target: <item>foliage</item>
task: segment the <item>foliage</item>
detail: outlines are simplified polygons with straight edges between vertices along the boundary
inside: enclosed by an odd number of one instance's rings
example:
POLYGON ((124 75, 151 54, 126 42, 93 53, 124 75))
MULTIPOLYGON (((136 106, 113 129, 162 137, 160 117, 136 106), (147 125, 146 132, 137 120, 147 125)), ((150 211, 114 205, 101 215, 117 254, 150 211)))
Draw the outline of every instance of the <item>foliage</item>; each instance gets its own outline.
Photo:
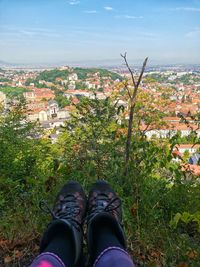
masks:
POLYGON ((65 106, 69 106, 70 104, 70 100, 65 97, 62 95, 57 95, 55 98, 55 99, 57 102, 60 108, 64 108, 65 106))
POLYGON ((174 229, 176 229, 178 225, 179 222, 182 222, 187 225, 192 222, 195 222, 197 227, 196 226, 196 231, 197 229, 200 233, 200 212, 197 212, 193 214, 191 214, 188 212, 184 212, 181 214, 182 213, 177 213, 170 222, 170 226, 174 229))
POLYGON ((154 128, 158 129, 165 125, 165 124, 162 119, 165 116, 166 112, 166 108, 169 101, 162 97, 162 96, 156 98, 151 94, 146 92, 142 92, 140 89, 138 96, 137 102, 135 107, 137 116, 135 116, 135 124, 139 126, 140 128, 141 124, 145 124, 146 128, 144 130, 146 131, 152 128, 154 129, 154 128))
POLYGON ((35 80, 30 78, 28 78, 25 83, 25 86, 29 86, 31 83, 35 83, 35 80))
POLYGON ((6 115, 1 115, 0 120, 0 147, 1 159, 0 166, 1 170, 0 177, 0 205, 1 223, 0 238, 3 235, 11 240, 13 239, 22 238, 22 236, 30 235, 30 231, 37 231, 39 218, 35 218, 32 214, 38 214, 38 199, 42 197, 45 193, 45 181, 52 172, 53 168, 53 157, 49 154, 50 146, 49 142, 37 138, 40 133, 40 129, 34 124, 26 122, 24 114, 25 104, 20 102, 14 105, 10 113, 6 115), (30 228, 25 228, 27 224, 30 228))
POLYGON ((120 79, 118 80, 122 80, 122 78, 119 74, 112 72, 109 71, 105 69, 95 68, 74 68, 75 73, 77 73, 79 79, 83 80, 87 78, 93 74, 98 73, 99 73, 100 77, 109 77, 113 80, 120 79))
POLYGON ((0 86, 0 91, 6 94, 9 97, 13 97, 11 98, 15 97, 22 96, 24 92, 26 92, 30 91, 29 89, 21 87, 17 87, 5 86, 0 86))
POLYGON ((190 73, 179 76, 176 76, 175 74, 165 75, 157 73, 152 73, 154 74, 149 74, 145 77, 145 81, 148 82, 154 83, 157 82, 161 83, 165 83, 165 82, 173 84, 177 84, 181 83, 185 85, 190 85, 194 83, 198 83, 200 80, 198 74, 193 74, 195 73, 190 74, 190 73), (171 75, 175 76, 174 77, 172 80, 168 79, 171 75))
MULTIPOLYGON (((66 155, 73 157, 73 162, 71 162, 70 157, 67 161, 71 169, 73 167, 77 169, 76 176, 79 169, 83 172, 86 171, 88 178, 90 175, 93 180, 100 178, 107 178, 108 174, 107 175, 108 166, 110 163, 110 157, 117 153, 118 148, 117 139, 115 142, 115 137, 119 126, 116 119, 116 106, 107 98, 104 100, 98 100, 95 95, 95 99, 81 98, 80 103, 76 105, 76 108, 72 116, 71 120, 66 123, 65 129, 66 129, 61 137, 60 146, 69 149, 68 141, 72 145, 70 153, 69 152, 62 152, 66 155)), ((119 158, 115 161, 120 160, 120 152, 118 152, 119 158)))
POLYGON ((66 70, 52 69, 54 70, 50 70, 48 71, 46 70, 42 72, 38 75, 36 79, 37 81, 42 80, 44 80, 48 82, 55 82, 56 78, 60 78, 66 80, 69 74, 69 72, 70 71, 66 70))
POLYGON ((9 82, 10 80, 9 79, 4 77, 0 77, 0 82, 9 82))
POLYGON ((69 106, 70 104, 70 100, 68 99, 64 96, 64 92, 61 90, 57 89, 57 87, 53 86, 55 87, 51 87, 51 90, 53 90, 55 95, 55 102, 56 100, 60 108, 64 108, 65 106, 69 106))
POLYGON ((145 76, 145 81, 147 82, 151 81, 149 82, 156 82, 160 83, 165 82, 167 81, 166 77, 160 74, 154 73, 156 74, 149 74, 145 76))
MULTIPOLYGON (((171 154, 174 144, 178 143, 178 134, 170 139, 147 139, 138 128, 138 124, 134 122, 128 177, 123 176, 124 160, 124 151, 127 128, 127 122, 123 115, 123 108, 118 106, 118 94, 113 96, 99 101, 94 94, 94 99, 81 98, 79 103, 75 106, 71 118, 64 127, 57 143, 52 145, 36 124, 26 123, 24 115, 24 103, 15 105, 9 114, 0 114, 0 150, 1 156, 0 169, 0 213, 1 217, 0 236, 1 240, 8 240, 14 243, 15 240, 31 240, 42 233, 49 218, 39 211, 38 204, 40 200, 46 199, 51 206, 58 189, 67 181, 74 179, 80 182, 83 186, 87 190, 96 179, 107 179, 121 197, 124 204, 124 223, 130 252, 138 266, 178 266, 182 261, 193 267, 199 266, 199 237, 198 232, 190 231, 191 223, 186 223, 187 227, 178 224, 195 220, 199 215, 200 203, 199 199, 200 191, 198 180, 186 181, 178 163, 173 163, 171 154), (171 227, 173 220, 177 223, 177 227, 171 227)), ((141 108, 142 100, 139 96, 135 114, 140 118, 146 114, 145 119, 153 124, 153 118, 161 122, 162 114, 156 112, 146 104, 141 108)), ((9 250, 8 257, 14 253, 15 245, 9 250)), ((153 99, 143 96, 147 103, 153 99)), ((61 91, 57 92, 57 96, 62 95, 61 91)))
POLYGON ((38 81, 43 80, 47 82, 51 82, 57 84, 61 81, 56 81, 57 78, 60 78, 62 80, 67 80, 70 73, 75 73, 77 74, 80 81, 76 81, 76 89, 86 89, 86 85, 82 83, 81 79, 82 80, 84 80, 89 77, 90 77, 96 73, 98 73, 100 77, 100 78, 107 77, 113 79, 111 80, 115 80, 117 79, 122 80, 122 78, 119 74, 109 71, 105 69, 95 68, 73 68, 75 69, 67 70, 62 70, 56 69, 50 70, 46 70, 38 74, 38 76, 34 79, 28 78, 25 83, 26 87, 30 85, 30 83, 34 83, 38 88, 46 87, 46 85, 44 84, 40 84, 38 81))
POLYGON ((76 82, 76 90, 83 90, 87 88, 87 86, 82 82, 76 82))

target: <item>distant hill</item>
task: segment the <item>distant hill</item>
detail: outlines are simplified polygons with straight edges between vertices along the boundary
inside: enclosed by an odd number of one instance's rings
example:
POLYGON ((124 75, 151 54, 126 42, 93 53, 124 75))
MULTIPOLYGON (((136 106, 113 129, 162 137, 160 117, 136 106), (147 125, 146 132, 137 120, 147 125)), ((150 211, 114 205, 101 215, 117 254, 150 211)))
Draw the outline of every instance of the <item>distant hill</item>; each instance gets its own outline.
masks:
POLYGON ((11 65, 10 64, 4 61, 0 60, 0 68, 3 67, 11 65))
POLYGON ((75 73, 77 74, 79 79, 82 80, 86 79, 90 74, 94 74, 98 72, 101 78, 104 77, 109 77, 113 80, 120 79, 118 80, 122 80, 122 77, 118 74, 108 70, 99 68, 82 68, 76 67, 78 68, 73 68, 69 70, 68 69, 64 70, 55 69, 51 70, 46 70, 42 72, 38 75, 36 79, 37 81, 42 80, 44 80, 48 82, 53 82, 57 79, 55 78, 67 79, 68 75, 71 73, 75 73))
POLYGON ((86 79, 89 74, 93 74, 99 72, 101 78, 102 77, 109 77, 113 80, 119 79, 120 80, 123 78, 118 74, 111 71, 106 70, 108 69, 96 68, 80 68, 76 67, 78 68, 74 68, 74 72, 78 75, 79 79, 86 79))

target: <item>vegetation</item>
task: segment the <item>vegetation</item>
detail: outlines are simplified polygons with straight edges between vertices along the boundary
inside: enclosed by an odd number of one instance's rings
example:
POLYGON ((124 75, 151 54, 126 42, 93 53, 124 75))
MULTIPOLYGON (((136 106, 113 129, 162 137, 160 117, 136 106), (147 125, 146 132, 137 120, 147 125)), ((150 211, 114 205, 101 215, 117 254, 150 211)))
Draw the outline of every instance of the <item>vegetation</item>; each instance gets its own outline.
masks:
POLYGON ((92 74, 99 73, 100 77, 109 77, 113 80, 117 80, 116 79, 122 80, 122 78, 119 74, 111 72, 105 69, 95 68, 74 68, 75 73, 77 74, 79 79, 85 79, 92 74))
POLYGON ((69 100, 65 97, 61 95, 59 95, 55 97, 55 99, 57 102, 60 108, 64 108, 65 106, 69 106, 70 104, 70 100, 69 100))
POLYGON ((10 80, 9 79, 4 77, 0 77, 0 82, 9 82, 10 80))
POLYGON ((60 78, 64 80, 66 80, 69 74, 69 71, 68 70, 64 70, 52 69, 54 70, 50 70, 48 71, 46 70, 42 72, 38 75, 36 79, 37 81, 42 80, 44 80, 48 82, 55 82, 56 80, 56 78, 60 78))
POLYGON ((160 83, 167 82, 167 80, 166 76, 164 76, 160 74, 154 73, 156 74, 149 74, 145 76, 145 81, 148 82, 156 82, 160 83))
POLYGON ((185 85, 190 85, 194 83, 200 82, 200 79, 197 74, 186 74, 179 76, 175 76, 173 80, 168 79, 171 75, 174 76, 174 74, 166 75, 165 76, 161 74, 157 73, 152 73, 154 74, 148 74, 145 78, 146 82, 152 82, 167 83, 176 84, 181 83, 185 85))
MULTIPOLYGON (((56 69, 50 70, 46 70, 40 73, 39 74, 35 79, 28 78, 25 84, 27 86, 29 86, 31 82, 32 83, 39 88, 46 87, 48 86, 44 84, 40 84, 39 81, 42 80, 48 82, 56 83, 60 83, 60 81, 56 81, 57 78, 60 78, 62 80, 67 80, 70 73, 75 73, 78 75, 78 79, 83 80, 84 80, 89 77, 90 77, 96 73, 99 73, 100 77, 108 77, 112 79, 113 81, 117 79, 122 80, 122 78, 119 74, 111 72, 105 69, 93 68, 74 68, 72 72, 72 70, 62 70, 56 69)), ((76 89, 86 89, 86 85, 80 81, 76 83, 76 89)))
POLYGON ((83 90, 87 89, 87 86, 82 82, 76 82, 76 90, 83 90))
POLYGON ((35 82, 35 80, 30 78, 28 78, 25 83, 25 86, 29 86, 30 84, 35 82))
POLYGON ((17 87, 5 86, 0 86, 0 91, 4 93, 9 97, 15 97, 22 96, 24 92, 26 92, 30 91, 29 89, 21 87, 17 87))
POLYGON ((54 86, 50 88, 52 89, 50 90, 53 90, 55 95, 55 102, 56 100, 60 108, 64 108, 65 106, 69 106, 70 104, 70 100, 68 99, 64 96, 64 92, 62 90, 56 89, 58 88, 54 86))
MULTIPOLYGON (((178 140, 179 136, 177 135, 170 139, 157 139, 147 140, 138 126, 141 110, 142 98, 138 97, 135 108, 129 157, 128 175, 124 176, 124 159, 128 125, 123 108, 116 105, 120 90, 114 95, 103 100, 82 98, 75 108, 70 119, 65 125, 57 143, 52 145, 44 133, 42 138, 37 138, 41 133, 36 124, 25 123, 23 103, 13 107, 11 113, 0 117, 0 150, 1 156, 0 169, 0 210, 1 222, 0 226, 1 266, 5 263, 14 261, 16 267, 19 260, 22 266, 28 265, 23 263, 27 254, 31 262, 31 253, 37 253, 38 240, 50 218, 39 210, 39 201, 45 199, 51 206, 58 189, 67 181, 73 179, 78 180, 87 191, 93 181, 101 178, 108 180, 123 200, 124 206, 124 222, 130 253, 138 266, 188 266, 195 267, 200 265, 200 241, 199 234, 200 186, 197 180, 186 180, 178 164, 172 161, 171 151, 178 140)), ((142 112, 147 115, 148 122, 152 122, 154 117, 159 121, 159 113, 155 113, 147 104, 142 106, 142 112)))

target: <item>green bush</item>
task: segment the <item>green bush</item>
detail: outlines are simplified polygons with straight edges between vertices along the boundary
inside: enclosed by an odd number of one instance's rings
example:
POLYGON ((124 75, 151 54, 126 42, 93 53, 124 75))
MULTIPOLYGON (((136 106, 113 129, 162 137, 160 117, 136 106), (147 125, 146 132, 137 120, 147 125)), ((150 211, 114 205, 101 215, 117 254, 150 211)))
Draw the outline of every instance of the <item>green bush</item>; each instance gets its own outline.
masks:
POLYGON ((56 144, 52 144, 45 138, 35 139, 34 136, 40 132, 37 125, 20 123, 24 120, 23 111, 23 106, 16 107, 10 114, 0 117, 0 151, 1 155, 0 168, 0 214, 1 218, 0 233, 1 239, 15 240, 24 239, 41 235, 50 217, 42 214, 39 208, 39 201, 45 199, 51 208, 55 196, 60 187, 67 181, 74 179, 80 182, 87 191, 96 179, 107 179, 123 200, 124 222, 130 252, 138 266, 175 266, 182 262, 186 262, 191 266, 199 266, 200 241, 198 233, 192 234, 187 227, 180 231, 179 222, 191 227, 190 222, 196 222, 199 226, 200 188, 198 181, 186 181, 178 164, 171 162, 171 148, 177 141, 175 137, 170 140, 147 140, 139 131, 134 130, 130 155, 130 160, 128 176, 124 177, 124 151, 126 136, 122 128, 127 126, 127 122, 122 120, 122 126, 117 122, 121 114, 117 112, 117 107, 110 98, 103 100, 82 98, 76 108, 70 119, 66 124, 56 144), (190 251, 195 251, 193 259, 190 251))

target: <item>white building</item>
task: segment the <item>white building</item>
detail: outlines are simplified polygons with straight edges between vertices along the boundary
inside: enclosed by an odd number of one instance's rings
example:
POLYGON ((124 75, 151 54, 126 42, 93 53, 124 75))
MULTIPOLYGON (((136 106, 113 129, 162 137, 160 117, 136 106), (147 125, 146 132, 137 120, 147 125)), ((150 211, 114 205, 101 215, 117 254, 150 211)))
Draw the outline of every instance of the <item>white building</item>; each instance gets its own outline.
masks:
POLYGON ((38 118, 40 122, 47 121, 48 119, 48 115, 46 111, 44 110, 43 110, 39 112, 38 117, 38 118))
POLYGON ((193 154, 197 152, 198 149, 200 149, 200 145, 198 144, 195 145, 191 144, 176 144, 174 148, 178 150, 180 153, 185 154, 183 153, 187 151, 190 153, 188 154, 193 154))
POLYGON ((95 84, 90 83, 90 81, 85 81, 85 85, 86 85, 88 89, 95 89, 96 85, 95 87, 95 84))
MULTIPOLYGON (((172 137, 179 131, 178 130, 165 129, 164 130, 162 129, 158 130, 154 129, 152 130, 150 130, 145 133, 145 135, 146 135, 148 139, 150 139, 154 136, 158 138, 168 138, 172 137)), ((189 129, 182 129, 180 130, 179 130, 180 131, 181 135, 181 137, 188 136, 191 132, 191 130, 189 129)), ((200 130, 197 130, 197 135, 199 139, 200 137, 200 130)))
POLYGON ((70 115, 69 111, 65 109, 62 109, 58 111, 57 115, 58 119, 67 119, 71 116, 70 115))
POLYGON ((70 75, 69 73, 68 80, 71 81, 77 81, 78 79, 78 75, 75 73, 71 73, 70 75))
POLYGON ((61 84, 65 86, 66 85, 68 84, 68 80, 63 80, 62 79, 61 84))
POLYGON ((50 118, 54 118, 57 117, 57 114, 59 110, 58 104, 55 100, 52 100, 48 101, 48 114, 50 118))

